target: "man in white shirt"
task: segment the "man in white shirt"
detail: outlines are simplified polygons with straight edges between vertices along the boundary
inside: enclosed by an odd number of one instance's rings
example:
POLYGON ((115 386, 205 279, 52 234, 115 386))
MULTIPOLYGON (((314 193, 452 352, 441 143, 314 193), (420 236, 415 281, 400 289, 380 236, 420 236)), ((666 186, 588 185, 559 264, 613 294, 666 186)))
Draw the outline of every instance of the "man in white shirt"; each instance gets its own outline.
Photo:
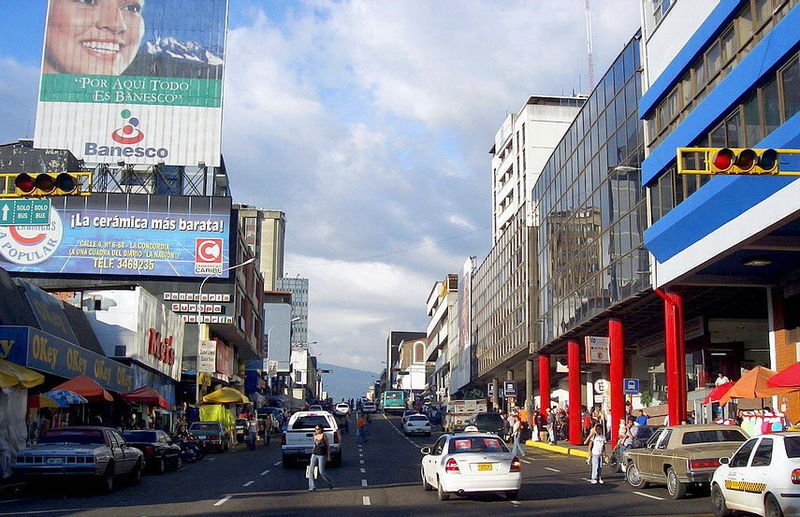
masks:
POLYGON ((720 386, 729 382, 731 381, 726 377, 726 376, 721 373, 718 373, 718 376, 715 382, 715 386, 720 386))

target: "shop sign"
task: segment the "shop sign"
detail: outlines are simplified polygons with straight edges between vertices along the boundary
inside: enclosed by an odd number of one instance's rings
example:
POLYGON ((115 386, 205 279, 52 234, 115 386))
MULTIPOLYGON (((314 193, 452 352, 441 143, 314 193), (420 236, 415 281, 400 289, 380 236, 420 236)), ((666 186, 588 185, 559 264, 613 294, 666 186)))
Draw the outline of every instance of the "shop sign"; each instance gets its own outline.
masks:
POLYGON ((216 367, 217 343, 215 340, 200 340, 198 347, 198 366, 197 371, 202 372, 211 373, 215 372, 216 367))
POLYGON ((105 388, 118 393, 125 393, 134 389, 134 374, 130 367, 35 328, 22 326, 0 326, 0 352, 6 360, 38 371, 55 375, 66 379, 70 379, 80 375, 86 375, 96 381, 105 388))
POLYGON ((503 384, 505 397, 508 398, 516 396, 516 381, 510 380, 505 380, 503 384))
POLYGON ((171 366, 175 364, 175 351, 173 347, 173 336, 170 335, 162 338, 161 333, 152 328, 148 329, 148 354, 158 360, 158 361, 171 366))
POLYGON ((609 338, 600 336, 585 336, 585 354, 587 364, 610 364, 609 343, 609 338))
POLYGON ((234 354, 232 348, 218 341, 217 340, 216 363, 216 372, 226 376, 230 376, 234 374, 233 359, 234 354))

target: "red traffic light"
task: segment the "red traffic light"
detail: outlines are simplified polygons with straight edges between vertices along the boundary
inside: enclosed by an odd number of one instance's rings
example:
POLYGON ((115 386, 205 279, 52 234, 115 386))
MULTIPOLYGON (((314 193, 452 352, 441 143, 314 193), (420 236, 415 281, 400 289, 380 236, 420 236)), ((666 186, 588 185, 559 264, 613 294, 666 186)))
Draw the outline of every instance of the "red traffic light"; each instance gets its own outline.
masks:
POLYGON ((35 181, 33 177, 25 173, 23 173, 18 175, 15 179, 15 186, 17 190, 21 193, 25 195, 32 194, 36 187, 35 181))
POLYGON ((725 171, 729 170, 732 166, 734 162, 735 154, 733 150, 726 148, 721 149, 714 155, 712 163, 714 168, 718 169, 720 171, 725 171))

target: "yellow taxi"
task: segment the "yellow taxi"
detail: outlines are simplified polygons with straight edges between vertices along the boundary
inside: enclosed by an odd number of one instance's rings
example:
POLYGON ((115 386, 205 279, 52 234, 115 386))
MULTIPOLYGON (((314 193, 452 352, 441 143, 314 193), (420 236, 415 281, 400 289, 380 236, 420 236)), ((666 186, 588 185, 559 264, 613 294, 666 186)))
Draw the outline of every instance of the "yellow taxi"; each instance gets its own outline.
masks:
POLYGON ((769 434, 753 438, 743 443, 730 458, 720 458, 720 466, 714 473, 711 484, 711 501, 714 514, 719 517, 730 515, 732 511, 744 511, 767 517, 795 516, 800 514, 800 432, 769 434))

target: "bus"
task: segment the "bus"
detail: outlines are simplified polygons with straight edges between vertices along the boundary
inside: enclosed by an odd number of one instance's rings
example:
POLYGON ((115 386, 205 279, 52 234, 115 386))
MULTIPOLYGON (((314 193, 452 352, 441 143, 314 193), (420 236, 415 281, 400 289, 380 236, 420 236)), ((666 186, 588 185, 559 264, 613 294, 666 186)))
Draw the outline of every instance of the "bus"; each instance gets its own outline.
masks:
POLYGON ((402 413, 406 410, 406 399, 404 391, 385 391, 382 395, 382 406, 384 413, 393 412, 391 411, 402 413))

